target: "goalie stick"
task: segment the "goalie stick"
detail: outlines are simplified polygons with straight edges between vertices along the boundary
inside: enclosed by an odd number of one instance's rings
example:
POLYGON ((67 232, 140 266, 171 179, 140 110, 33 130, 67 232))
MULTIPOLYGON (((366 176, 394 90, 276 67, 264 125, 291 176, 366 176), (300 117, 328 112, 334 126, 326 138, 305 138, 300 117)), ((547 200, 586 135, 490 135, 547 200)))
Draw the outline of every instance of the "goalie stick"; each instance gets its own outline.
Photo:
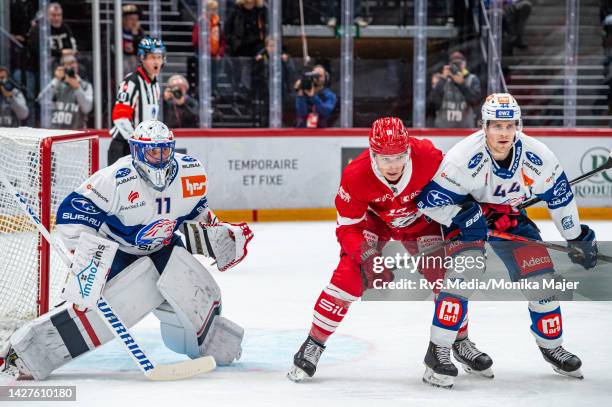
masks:
MULTIPOLYGON (((176 380, 192 377, 202 373, 210 372, 216 368, 216 362, 212 356, 207 356, 171 364, 160 364, 153 361, 130 333, 128 329, 113 310, 110 304, 101 296, 97 305, 97 312, 116 338, 120 340, 128 353, 148 379, 157 381, 176 380)), ((42 224, 40 219, 28 204, 26 198, 21 195, 0 171, 0 182, 11 194, 19 206, 28 216, 48 243, 55 249, 66 266, 70 268, 71 264, 67 249, 61 241, 53 239, 48 231, 42 224)))

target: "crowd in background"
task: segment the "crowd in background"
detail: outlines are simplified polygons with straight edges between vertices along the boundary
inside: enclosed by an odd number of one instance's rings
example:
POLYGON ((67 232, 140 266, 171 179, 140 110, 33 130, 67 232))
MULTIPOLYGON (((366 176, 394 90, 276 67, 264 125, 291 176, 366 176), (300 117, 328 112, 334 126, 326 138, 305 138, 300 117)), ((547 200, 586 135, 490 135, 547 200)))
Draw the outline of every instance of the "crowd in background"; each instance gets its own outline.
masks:
MULTIPOLYGON (((338 125, 339 106, 338 97, 332 85, 337 77, 328 58, 316 59, 304 66, 299 65, 282 44, 276 44, 269 36, 267 3, 262 0, 227 0, 224 16, 219 14, 219 3, 214 0, 202 0, 207 12, 210 45, 212 106, 215 110, 222 98, 219 81, 222 72, 229 78, 231 89, 228 105, 237 117, 250 116, 253 126, 267 127, 269 122, 269 75, 271 54, 280 47, 283 84, 281 84, 283 105, 294 112, 291 125, 298 127, 326 127, 338 125)), ((51 126, 55 128, 77 128, 92 127, 93 96, 91 58, 80 52, 77 39, 70 25, 64 21, 65 4, 78 4, 79 0, 48 3, 47 15, 50 25, 49 53, 52 60, 52 72, 49 83, 39 84, 39 23, 41 19, 36 0, 11 0, 11 66, 0 67, 0 122, 2 126, 37 125, 41 103, 50 103, 51 126)), ((474 127, 478 121, 479 105, 486 90, 482 84, 482 74, 471 70, 483 61, 468 60, 466 52, 437 53, 439 60, 431 66, 442 67, 432 75, 427 100, 428 125, 436 127, 474 127)), ((172 127, 199 127, 198 76, 199 24, 195 21, 192 32, 193 57, 188 58, 186 75, 164 68, 166 82, 162 84, 160 104, 164 120, 172 127)), ((529 0, 505 0, 503 6, 503 30, 502 55, 511 56, 517 50, 528 47, 524 28, 531 14, 532 4, 529 0)), ((147 34, 140 24, 144 15, 138 5, 125 2, 122 7, 123 21, 123 74, 127 75, 139 67, 138 44, 147 34)), ((283 1, 283 19, 285 23, 294 23, 303 17, 306 24, 319 24, 336 27, 340 20, 340 1, 319 0, 306 3, 303 16, 296 14, 296 6, 283 1)), ((604 52, 605 82, 612 88, 612 13, 609 1, 601 1, 601 15, 604 52)), ((375 13, 369 1, 354 0, 354 25, 363 29, 383 18, 375 13)), ((456 7, 465 7, 448 0, 435 0, 435 5, 439 12, 431 23, 455 27, 456 7)), ((181 0, 181 4, 197 9, 197 0, 181 0)), ((608 96, 609 108, 612 113, 612 90, 608 96)), ((114 95, 118 85, 110 82, 114 95)))

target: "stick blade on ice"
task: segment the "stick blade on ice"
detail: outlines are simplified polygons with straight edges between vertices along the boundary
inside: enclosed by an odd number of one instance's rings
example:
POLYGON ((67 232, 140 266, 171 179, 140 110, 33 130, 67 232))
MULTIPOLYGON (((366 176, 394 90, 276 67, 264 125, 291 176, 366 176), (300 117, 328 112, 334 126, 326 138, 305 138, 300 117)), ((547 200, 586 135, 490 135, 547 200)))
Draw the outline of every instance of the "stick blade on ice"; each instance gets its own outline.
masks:
POLYGON ((159 364, 153 369, 149 371, 145 374, 148 379, 156 381, 163 381, 183 379, 192 377, 212 371, 216 368, 216 364, 215 359, 211 356, 207 356, 185 361, 173 364, 163 365, 159 364))

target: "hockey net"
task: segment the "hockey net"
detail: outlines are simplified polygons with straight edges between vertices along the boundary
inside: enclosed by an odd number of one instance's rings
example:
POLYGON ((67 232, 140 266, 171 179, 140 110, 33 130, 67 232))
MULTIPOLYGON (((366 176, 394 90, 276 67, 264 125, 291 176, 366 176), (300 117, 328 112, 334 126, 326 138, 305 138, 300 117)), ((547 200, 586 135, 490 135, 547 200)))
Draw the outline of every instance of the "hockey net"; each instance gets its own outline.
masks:
MULTIPOLYGON (((61 130, 48 130, 28 128, 0 128, 0 170, 21 195, 27 199, 28 204, 36 213, 54 238, 55 215, 62 200, 97 169, 98 155, 98 137, 96 132, 80 132, 61 130)), ((24 323, 44 313, 61 301, 59 295, 68 269, 38 231, 29 218, 15 202, 13 196, 0 183, 0 348, 14 330, 24 323)))

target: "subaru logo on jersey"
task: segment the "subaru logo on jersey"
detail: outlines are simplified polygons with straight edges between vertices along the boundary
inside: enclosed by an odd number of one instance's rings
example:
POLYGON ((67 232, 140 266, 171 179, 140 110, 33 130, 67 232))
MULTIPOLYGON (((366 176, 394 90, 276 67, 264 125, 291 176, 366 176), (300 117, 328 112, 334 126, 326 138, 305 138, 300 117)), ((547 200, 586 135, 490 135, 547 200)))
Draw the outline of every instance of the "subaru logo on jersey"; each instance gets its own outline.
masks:
POLYGON ((116 179, 124 177, 130 174, 131 173, 131 169, 129 168, 122 168, 116 171, 116 179))
POLYGON ((95 205, 85 198, 72 198, 71 203, 72 207, 76 209, 77 211, 82 212, 88 214, 99 214, 101 211, 96 208, 95 205))
POLYGON ((167 244, 171 241, 176 223, 176 220, 164 219, 159 219, 142 228, 138 233, 135 240, 137 245, 150 245, 167 244))
POLYGON ((527 153, 526 151, 526 157, 534 164, 540 166, 544 163, 543 162, 537 155, 532 152, 528 151, 527 153))
POLYGON ((479 152, 470 159, 468 163, 468 168, 471 169, 475 168, 480 162, 481 161, 483 157, 483 153, 481 152, 479 152))
POLYGON ((434 190, 427 193, 427 202, 430 206, 434 207, 450 205, 455 204, 451 197, 439 191, 434 190))
POLYGON ((184 156, 180 159, 185 162, 193 162, 197 161, 196 159, 187 155, 184 156))
POLYGON ((496 118, 505 119, 512 119, 514 116, 514 111, 511 109, 497 109, 495 112, 495 116, 496 118))

